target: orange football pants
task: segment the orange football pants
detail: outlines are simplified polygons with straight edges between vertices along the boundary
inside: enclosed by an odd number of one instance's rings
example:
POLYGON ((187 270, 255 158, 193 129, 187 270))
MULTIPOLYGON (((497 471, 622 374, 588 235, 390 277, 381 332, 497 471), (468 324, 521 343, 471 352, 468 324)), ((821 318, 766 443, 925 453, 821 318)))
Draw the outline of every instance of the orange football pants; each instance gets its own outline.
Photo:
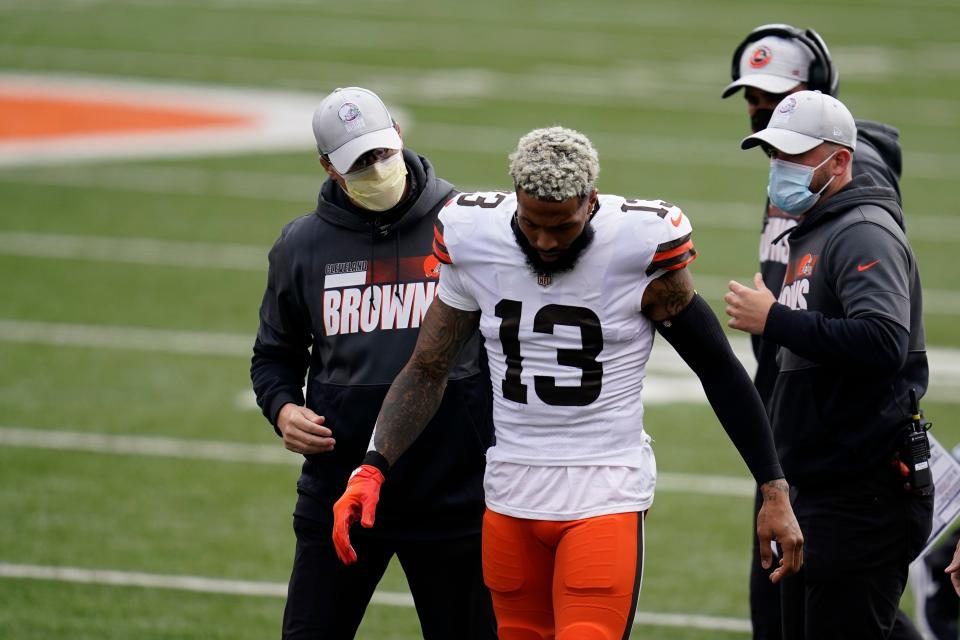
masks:
POLYGON ((491 591, 500 640, 624 640, 629 638, 642 579, 644 530, 642 513, 622 513, 570 521, 551 521, 520 519, 486 510, 483 523, 482 546, 484 580, 491 591))

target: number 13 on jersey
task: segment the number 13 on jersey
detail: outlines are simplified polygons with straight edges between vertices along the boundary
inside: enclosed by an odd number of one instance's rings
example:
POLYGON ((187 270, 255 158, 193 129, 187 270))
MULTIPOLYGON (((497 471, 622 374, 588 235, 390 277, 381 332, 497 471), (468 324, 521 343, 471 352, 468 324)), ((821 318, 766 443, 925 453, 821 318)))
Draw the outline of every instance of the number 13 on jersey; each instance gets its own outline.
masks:
MULTIPOLYGON (((554 304, 549 304, 539 309, 534 317, 532 331, 552 335, 557 324, 580 329, 581 349, 557 349, 557 361, 559 365, 579 368, 582 372, 581 383, 577 386, 559 386, 553 376, 534 375, 534 389, 536 394, 545 404, 557 406, 583 406, 591 404, 601 395, 603 367, 597 358, 603 348, 603 335, 599 317, 589 308, 554 304)), ((501 319, 499 334, 506 361, 506 373, 502 383, 503 396, 510 401, 526 404, 528 388, 521 380, 523 358, 519 339, 522 305, 521 301, 503 299, 495 307, 495 315, 501 319)))

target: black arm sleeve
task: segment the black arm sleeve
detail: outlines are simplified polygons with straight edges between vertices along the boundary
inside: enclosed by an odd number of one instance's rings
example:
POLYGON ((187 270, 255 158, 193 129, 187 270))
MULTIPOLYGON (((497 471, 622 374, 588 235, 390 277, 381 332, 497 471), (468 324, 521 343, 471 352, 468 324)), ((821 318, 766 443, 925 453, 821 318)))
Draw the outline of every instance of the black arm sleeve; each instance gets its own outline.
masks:
POLYGON ((689 305, 671 320, 656 324, 657 330, 673 347, 699 378, 712 408, 758 484, 784 477, 777 456, 769 423, 761 400, 746 371, 733 352, 719 323, 709 306, 699 295, 695 294, 689 305))
POLYGON ((906 329, 889 318, 878 316, 870 316, 858 318, 827 318, 821 312, 806 310, 794 311, 776 302, 771 308, 764 331, 764 338, 781 345, 798 355, 814 363, 842 368, 870 369, 879 374, 897 372, 903 365, 907 357, 909 335, 906 329))
POLYGON ((276 427, 276 419, 281 408, 287 403, 304 404, 302 387, 309 364, 309 349, 311 338, 308 317, 301 304, 292 279, 284 247, 285 233, 277 241, 270 253, 268 280, 260 310, 260 323, 253 351, 250 373, 258 404, 266 418, 276 427))

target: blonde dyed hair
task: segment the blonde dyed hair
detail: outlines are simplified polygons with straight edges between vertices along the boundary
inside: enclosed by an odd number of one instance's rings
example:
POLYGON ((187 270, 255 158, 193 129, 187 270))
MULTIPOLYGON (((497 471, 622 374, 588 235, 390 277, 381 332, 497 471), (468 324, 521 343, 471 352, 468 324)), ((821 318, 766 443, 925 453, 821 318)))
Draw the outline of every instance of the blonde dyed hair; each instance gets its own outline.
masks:
POLYGON ((510 155, 510 173, 516 188, 540 200, 564 201, 574 197, 583 198, 592 192, 599 173, 598 155, 589 139, 580 132, 562 127, 534 129, 519 140, 517 150, 510 155))

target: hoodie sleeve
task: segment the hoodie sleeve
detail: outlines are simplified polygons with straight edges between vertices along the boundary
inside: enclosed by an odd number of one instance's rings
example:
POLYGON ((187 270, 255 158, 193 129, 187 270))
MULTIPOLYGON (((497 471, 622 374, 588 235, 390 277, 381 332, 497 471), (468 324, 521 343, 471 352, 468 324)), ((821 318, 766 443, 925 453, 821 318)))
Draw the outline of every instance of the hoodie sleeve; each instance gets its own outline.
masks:
POLYGON ((827 258, 828 277, 834 282, 836 295, 843 305, 845 315, 850 318, 860 318, 869 316, 886 318, 909 331, 910 327, 910 290, 911 274, 914 266, 912 254, 906 245, 887 230, 876 224, 867 222, 849 226, 839 233, 829 247, 827 258))
POLYGON ((267 286, 260 309, 260 323, 254 347, 251 368, 251 377, 258 404, 266 417, 276 429, 276 419, 281 408, 287 403, 302 405, 304 401, 302 388, 309 363, 309 350, 311 335, 308 316, 297 294, 287 253, 287 227, 269 253, 269 266, 267 286))
POLYGON ((913 263, 909 249, 888 231, 872 223, 851 225, 838 234, 828 250, 827 261, 828 277, 843 308, 844 318, 828 318, 818 311, 794 310, 777 303, 771 309, 764 332, 765 337, 814 362, 842 367, 872 367, 879 373, 896 371, 901 367, 906 357, 910 326, 910 279, 913 263))

